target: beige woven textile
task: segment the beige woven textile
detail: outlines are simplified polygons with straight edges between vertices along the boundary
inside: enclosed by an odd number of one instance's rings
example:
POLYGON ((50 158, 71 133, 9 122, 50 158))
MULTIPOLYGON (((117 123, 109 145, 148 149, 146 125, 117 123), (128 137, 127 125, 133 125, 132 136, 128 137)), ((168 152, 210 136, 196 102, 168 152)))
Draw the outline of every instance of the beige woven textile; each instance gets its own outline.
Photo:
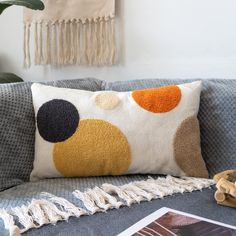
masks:
POLYGON ((24 67, 31 67, 30 44, 30 37, 34 28, 34 38, 35 64, 38 65, 64 65, 73 64, 96 65, 111 65, 115 63, 116 55, 115 30, 115 0, 43 0, 46 8, 42 11, 35 11, 27 9, 24 9, 24 67))

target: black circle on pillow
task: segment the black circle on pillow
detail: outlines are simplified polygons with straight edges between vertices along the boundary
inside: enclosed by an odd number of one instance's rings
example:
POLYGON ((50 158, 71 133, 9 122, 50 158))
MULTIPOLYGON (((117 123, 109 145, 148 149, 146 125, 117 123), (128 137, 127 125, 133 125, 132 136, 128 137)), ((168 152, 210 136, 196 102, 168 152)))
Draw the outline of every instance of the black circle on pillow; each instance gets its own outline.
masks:
POLYGON ((55 143, 64 141, 70 137, 74 134, 79 124, 80 117, 78 111, 75 106, 71 103, 67 101, 59 99, 55 99, 50 101, 43 104, 39 109, 37 116, 37 125, 39 132, 43 139, 50 142, 55 143))

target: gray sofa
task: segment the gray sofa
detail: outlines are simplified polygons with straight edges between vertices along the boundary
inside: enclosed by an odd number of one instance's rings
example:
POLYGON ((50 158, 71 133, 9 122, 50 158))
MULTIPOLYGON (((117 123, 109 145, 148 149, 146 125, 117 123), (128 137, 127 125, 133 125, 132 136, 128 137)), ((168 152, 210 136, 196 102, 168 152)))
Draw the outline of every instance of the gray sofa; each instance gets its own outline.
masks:
MULTIPOLYGON (((141 175, 114 177, 103 177, 45 180, 34 183, 28 183, 29 175, 32 168, 34 149, 34 133, 35 129, 34 118, 30 89, 31 83, 25 83, 0 85, 0 184, 2 188, 0 194, 0 208, 9 208, 19 206, 32 200, 43 192, 49 192, 58 196, 66 197, 72 201, 70 194, 75 189, 83 190, 106 183, 121 185, 133 181, 147 178, 147 176, 141 175)), ((28 231, 25 235, 49 236, 60 235, 116 235, 147 215, 162 207, 168 207, 205 217, 236 226, 236 213, 235 209, 216 205, 214 199, 214 188, 183 194, 178 194, 160 199, 133 205, 129 208, 125 207, 115 210, 111 210, 106 213, 99 213, 92 216, 84 216, 78 219, 71 217, 68 222, 59 222, 54 226, 50 225, 28 231)), ((236 169, 236 80, 212 80, 203 80, 203 88, 199 116, 201 131, 201 137, 202 153, 211 177, 216 173, 228 169, 236 169)), ((47 82, 53 86, 92 90, 108 90, 125 91, 144 88, 183 83, 191 80, 171 80, 149 79, 120 82, 107 82, 94 79, 84 79, 67 81, 47 82)), ((9 235, 0 219, 0 236, 9 235)))

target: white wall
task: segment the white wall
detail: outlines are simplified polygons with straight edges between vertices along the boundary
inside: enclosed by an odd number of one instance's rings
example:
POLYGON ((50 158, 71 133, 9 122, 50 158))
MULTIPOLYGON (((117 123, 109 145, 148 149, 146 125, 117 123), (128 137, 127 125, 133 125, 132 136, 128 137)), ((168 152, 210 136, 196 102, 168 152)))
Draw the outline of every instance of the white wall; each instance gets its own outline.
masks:
POLYGON ((21 76, 26 80, 44 80, 86 77, 94 77, 111 81, 114 80, 120 80, 142 78, 210 78, 236 78, 236 0, 116 0, 118 20, 118 35, 120 46, 120 60, 119 65, 108 68, 103 68, 72 66, 68 66, 61 69, 39 66, 34 66, 28 70, 23 69, 22 66, 22 9, 18 7, 9 8, 0 18, 0 71, 11 71, 21 76))

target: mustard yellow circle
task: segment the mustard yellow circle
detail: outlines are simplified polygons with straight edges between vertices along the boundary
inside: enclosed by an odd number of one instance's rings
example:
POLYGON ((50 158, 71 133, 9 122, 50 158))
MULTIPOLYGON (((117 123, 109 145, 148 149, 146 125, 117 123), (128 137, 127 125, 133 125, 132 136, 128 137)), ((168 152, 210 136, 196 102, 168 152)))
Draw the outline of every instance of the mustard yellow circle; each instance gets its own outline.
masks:
POLYGON ((102 109, 107 110, 111 110, 118 106, 118 105, 120 102, 120 100, 118 96, 112 93, 107 92, 105 93, 98 94, 95 98, 95 101, 96 105, 102 109))
POLYGON ((89 176, 120 175, 127 171, 131 162, 131 152, 129 144, 124 134, 115 126, 103 120, 91 119, 81 120, 79 126, 73 136, 66 141, 55 144, 53 150, 53 159, 56 169, 60 172, 62 176, 69 177, 89 176))

